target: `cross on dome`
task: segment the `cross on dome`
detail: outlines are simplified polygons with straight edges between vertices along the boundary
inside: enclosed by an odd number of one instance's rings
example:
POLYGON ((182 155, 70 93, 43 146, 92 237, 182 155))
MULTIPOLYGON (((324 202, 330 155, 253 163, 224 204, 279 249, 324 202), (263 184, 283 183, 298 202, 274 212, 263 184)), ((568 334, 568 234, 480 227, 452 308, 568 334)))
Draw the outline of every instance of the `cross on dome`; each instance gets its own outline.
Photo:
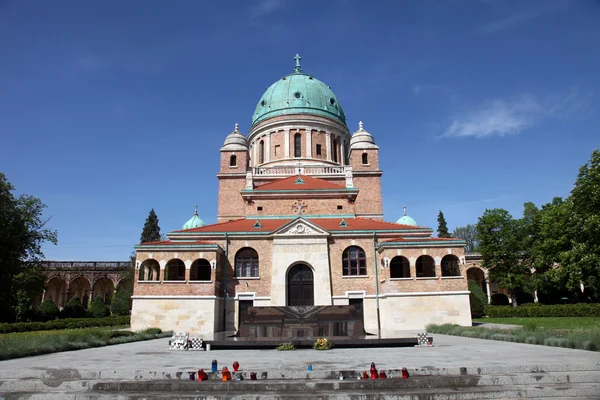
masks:
POLYGON ((198 206, 197 204, 193 207, 195 207, 194 211, 194 215, 196 215, 197 217, 198 213, 198 206))
POLYGON ((301 72, 302 70, 300 63, 300 61, 302 58, 299 54, 295 54, 297 55, 293 58, 296 60, 295 72, 301 72))
POLYGON ((403 207, 404 212, 404 216, 408 215, 407 214, 406 210, 407 208, 405 204, 403 207))
POLYGON ((359 131, 363 131, 364 130, 363 127, 363 122, 361 121, 359 121, 359 131))
POLYGON ((238 123, 235 123, 235 127, 234 132, 239 132, 239 127, 238 123))

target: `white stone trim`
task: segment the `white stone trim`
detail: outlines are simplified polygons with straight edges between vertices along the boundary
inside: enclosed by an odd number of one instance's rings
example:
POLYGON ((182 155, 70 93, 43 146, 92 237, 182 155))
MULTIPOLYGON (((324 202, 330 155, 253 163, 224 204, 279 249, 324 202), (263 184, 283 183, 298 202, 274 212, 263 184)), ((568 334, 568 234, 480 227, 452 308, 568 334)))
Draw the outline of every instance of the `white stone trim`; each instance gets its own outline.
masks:
POLYGON ((258 280, 260 279, 260 275, 259 277, 233 277, 233 279, 242 280, 258 280))
POLYGON ((416 277, 416 280, 435 280, 439 279, 439 277, 416 277))
POLYGON ((288 127, 284 128, 284 154, 283 158, 286 159, 286 158, 290 158, 290 129, 291 128, 288 127))
POLYGON ((162 282, 166 284, 183 284, 188 282, 185 280, 163 280, 162 282))
POLYGON ((445 279, 463 279, 466 277, 462 276, 443 276, 440 278, 445 279))
POLYGON ((414 278, 412 277, 405 277, 403 278, 390 278, 390 281, 403 281, 414 280, 414 278))
POLYGON ((208 300, 214 300, 220 298, 213 295, 135 295, 130 297, 135 300, 150 299, 173 299, 182 300, 186 299, 195 300, 203 299, 208 300))
MULTIPOLYGON (((392 293, 380 294, 378 298, 393 297, 406 297, 427 296, 438 296, 461 295, 468 295, 471 293, 468 291, 445 291, 443 292, 408 292, 392 293)), ((376 295, 366 295, 365 298, 373 299, 377 297, 376 295)))
POLYGON ((346 276, 342 276, 342 279, 347 279, 364 278, 369 278, 369 275, 348 275, 346 276))
POLYGON ((211 283, 214 281, 210 280, 189 280, 188 283, 211 283))
POLYGON ((162 281, 158 280, 137 280, 137 283, 159 283, 162 281))

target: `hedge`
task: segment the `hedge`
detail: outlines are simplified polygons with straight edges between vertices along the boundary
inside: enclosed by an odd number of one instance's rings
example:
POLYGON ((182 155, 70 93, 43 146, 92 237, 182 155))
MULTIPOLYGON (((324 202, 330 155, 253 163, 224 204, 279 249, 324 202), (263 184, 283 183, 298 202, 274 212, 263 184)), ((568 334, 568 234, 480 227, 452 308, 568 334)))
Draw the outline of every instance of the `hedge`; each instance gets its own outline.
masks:
POLYGON ((43 322, 6 323, 0 324, 0 334, 20 332, 41 331, 49 330, 70 329, 94 327, 122 326, 126 326, 130 324, 130 316, 111 316, 113 317, 99 318, 73 318, 43 322))
POLYGON ((596 303, 591 304, 585 303, 558 305, 542 305, 538 303, 536 304, 527 304, 516 307, 502 306, 486 306, 486 315, 491 318, 529 317, 600 317, 600 304, 596 303))

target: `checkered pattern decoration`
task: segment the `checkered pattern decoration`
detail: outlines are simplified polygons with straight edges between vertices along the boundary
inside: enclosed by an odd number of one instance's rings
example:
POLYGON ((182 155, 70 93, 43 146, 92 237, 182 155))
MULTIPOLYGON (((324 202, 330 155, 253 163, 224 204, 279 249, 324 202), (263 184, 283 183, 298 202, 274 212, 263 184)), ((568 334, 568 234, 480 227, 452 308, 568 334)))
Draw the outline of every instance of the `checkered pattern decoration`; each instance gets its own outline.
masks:
POLYGON ((188 348, 189 350, 202 351, 204 350, 204 344, 202 339, 200 338, 196 338, 196 337, 188 340, 188 348))
POLYGON ((169 346, 170 346, 169 350, 187 350, 188 344, 188 334, 186 333, 174 333, 170 341, 169 342, 169 346))
POLYGON ((419 346, 420 345, 428 345, 428 336, 427 332, 423 332, 425 333, 419 333, 417 336, 419 346))

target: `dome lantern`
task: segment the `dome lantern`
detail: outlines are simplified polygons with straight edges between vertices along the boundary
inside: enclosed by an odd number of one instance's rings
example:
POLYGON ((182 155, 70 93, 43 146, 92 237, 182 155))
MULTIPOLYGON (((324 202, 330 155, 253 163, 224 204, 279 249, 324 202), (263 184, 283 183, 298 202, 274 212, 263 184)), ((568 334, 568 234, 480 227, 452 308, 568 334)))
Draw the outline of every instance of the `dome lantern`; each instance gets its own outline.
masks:
POLYGON ((241 133, 239 131, 239 126, 236 122, 233 132, 228 135, 225 140, 223 147, 219 150, 224 151, 248 151, 248 145, 246 137, 241 133))
POLYGON ((375 143, 373 136, 369 132, 364 129, 363 122, 359 120, 359 129, 352 136, 350 142, 350 150, 367 149, 378 149, 378 147, 375 143))
POLYGON ((398 219, 396 223, 399 224, 411 226, 418 226, 418 225, 414 219, 409 216, 408 216, 406 211, 407 207, 405 206, 403 206, 404 214, 402 217, 398 219))

